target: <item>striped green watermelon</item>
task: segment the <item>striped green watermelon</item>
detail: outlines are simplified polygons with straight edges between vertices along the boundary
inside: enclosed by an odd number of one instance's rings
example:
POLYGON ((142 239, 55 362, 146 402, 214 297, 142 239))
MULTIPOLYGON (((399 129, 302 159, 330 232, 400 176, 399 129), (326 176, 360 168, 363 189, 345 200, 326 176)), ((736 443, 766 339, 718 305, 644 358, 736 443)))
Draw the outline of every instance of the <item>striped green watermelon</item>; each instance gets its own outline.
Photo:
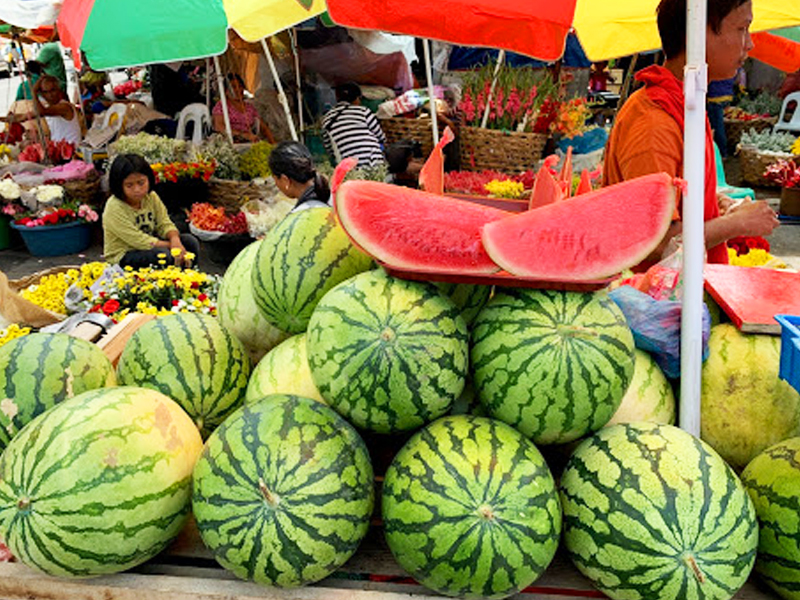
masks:
POLYGON ((307 342, 308 360, 314 382, 327 402, 355 426, 380 433, 390 433, 414 429, 446 413, 464 388, 468 358, 468 332, 457 307, 432 285, 392 278, 379 269, 356 276, 334 288, 320 301, 309 322, 307 342))
POLYGON ((120 384, 141 386, 157 390, 177 401, 195 421, 204 438, 229 415, 243 403, 251 370, 249 358, 243 344, 211 316, 188 313, 179 313, 153 320, 140 327, 129 340, 122 353, 117 368, 117 374, 120 384))
POLYGON ((642 421, 665 424, 674 424, 676 416, 676 404, 672 387, 661 369, 647 352, 635 349, 635 364, 633 378, 617 410, 607 424, 607 426, 616 424, 642 421))
POLYGON ((0 452, 18 431, 35 417, 60 402, 89 390, 116 385, 116 378, 113 365, 100 349, 94 344, 65 334, 35 333, 13 340, 0 348, 0 452))
POLYGON ((257 307, 252 286, 252 273, 258 250, 263 241, 259 240, 249 245, 237 255, 225 271, 217 298, 217 315, 221 324, 238 338, 245 346, 254 362, 258 362, 264 354, 290 335, 276 328, 268 322, 257 307))
POLYGON ((760 454, 749 463, 742 474, 742 481, 754 504, 760 524, 758 554, 755 569, 762 579, 785 600, 800 600, 800 437, 795 437, 772 446, 760 454))
POLYGON ((564 544, 578 569, 613 600, 727 600, 733 597, 749 576, 755 560, 758 541, 758 525, 753 504, 733 471, 711 447, 676 427, 642 422, 605 427, 581 444, 570 459, 561 479, 561 497, 564 514, 564 544))
POLYGON ((458 284, 439 282, 435 284, 443 294, 450 298, 461 311, 461 315, 467 325, 471 324, 489 300, 492 293, 492 286, 484 285, 458 284))
POLYGON ((512 425, 539 444, 563 443, 576 439, 605 425, 617 409, 633 376, 634 366, 634 341, 622 312, 606 294, 597 294, 509 288, 497 292, 473 324, 471 358, 474 383, 478 395, 490 415, 512 425))
POLYGON ((291 333, 303 333, 315 306, 325 293, 339 283, 372 267, 372 259, 354 247, 336 220, 335 215, 331 209, 320 207, 292 213, 267 233, 258 251, 252 273, 253 292, 258 307, 267 320, 279 329, 291 333))
POLYGON ((31 422, 12 440, 0 458, 0 535, 15 557, 30 567, 51 575, 87 577, 126 570, 155 556, 180 532, 190 512, 192 469, 203 447, 200 435, 189 417, 174 401, 153 390, 131 387, 116 387, 89 391, 61 403, 31 422))
POLYGON ((246 393, 245 403, 252 403, 266 396, 277 393, 295 395, 314 399, 324 403, 323 399, 313 380, 308 364, 306 348, 306 334, 300 334, 291 337, 274 348, 260 361, 251 374, 246 393))
POLYGON ((383 489, 382 509, 387 543, 400 565, 422 584, 443 594, 469 598, 504 598, 529 585, 540 576, 552 559, 558 545, 561 527, 561 511, 553 477, 535 445, 507 424, 487 418, 462 415, 441 418, 414 435, 396 456, 386 473, 383 489))
POLYGON ((701 437, 715 449, 731 466, 740 471, 760 452, 780 441, 800 435, 800 394, 784 380, 778 377, 781 347, 780 337, 776 336, 741 333, 732 323, 725 323, 712 328, 708 343, 709 355, 702 368, 701 411, 701 437))
POLYGON ((220 563, 241 578, 268 585, 298 587, 322 579, 342 565, 355 551, 367 531, 374 502, 373 473, 366 447, 354 429, 330 408, 311 399, 286 395, 272 395, 239 410, 212 434, 194 471, 193 510, 202 539, 220 563))

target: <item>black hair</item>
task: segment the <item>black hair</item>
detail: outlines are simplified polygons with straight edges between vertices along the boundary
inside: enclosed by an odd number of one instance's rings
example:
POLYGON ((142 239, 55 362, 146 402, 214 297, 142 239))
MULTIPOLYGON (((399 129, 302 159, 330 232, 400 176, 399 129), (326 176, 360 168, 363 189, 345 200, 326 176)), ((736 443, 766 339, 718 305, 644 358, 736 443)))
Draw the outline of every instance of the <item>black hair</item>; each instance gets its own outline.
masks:
POLYGON ((387 164, 388 172, 393 174, 404 173, 407 169, 410 161, 414 158, 422 158, 422 151, 420 142, 413 140, 404 139, 389 145, 386 149, 385 153, 387 164))
POLYGON ((349 82, 339 86, 335 89, 337 100, 349 102, 351 103, 357 100, 361 95, 361 89, 357 83, 349 82))
POLYGON ((40 75, 43 73, 43 65, 39 62, 35 60, 29 60, 26 64, 26 70, 29 74, 33 74, 40 75))
POLYGON ((114 159, 109 172, 109 187, 112 194, 116 197, 124 201, 126 198, 124 193, 123 184, 124 180, 132 174, 140 174, 145 175, 148 179, 150 192, 155 189, 155 176, 152 169, 147 161, 141 156, 137 154, 121 154, 114 159))
MULTIPOLYGON (((657 22, 663 50, 668 60, 672 59, 686 51, 687 5, 687 0, 661 0, 657 9, 657 22)), ((707 0, 707 24, 714 33, 719 33, 723 20, 736 9, 752 0, 707 0)))
POLYGON ((314 181, 315 194, 323 203, 330 197, 330 190, 327 180, 321 175, 316 172, 313 157, 308 149, 304 144, 294 141, 282 141, 275 146, 269 156, 269 167, 273 175, 277 177, 284 175, 296 182, 303 184, 314 181))
POLYGON ((227 76, 227 80, 230 82, 236 81, 240 83, 244 89, 246 86, 243 78, 237 73, 228 73, 227 76))

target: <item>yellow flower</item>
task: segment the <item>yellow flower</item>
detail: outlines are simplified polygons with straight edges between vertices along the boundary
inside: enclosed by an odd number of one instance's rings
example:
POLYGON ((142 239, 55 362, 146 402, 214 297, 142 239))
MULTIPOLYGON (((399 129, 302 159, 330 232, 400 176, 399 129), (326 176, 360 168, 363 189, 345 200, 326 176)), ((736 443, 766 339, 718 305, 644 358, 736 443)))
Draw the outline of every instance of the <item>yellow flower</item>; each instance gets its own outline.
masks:
POLYGON ((185 252, 184 257, 185 259, 189 261, 193 261, 195 258, 195 254, 191 252, 185 252))
MULTIPOLYGON (((164 260, 159 260, 158 263, 160 265, 165 265, 166 263, 166 261, 164 260)), ((163 255, 158 255, 161 256, 163 255)))
POLYGON ((166 253, 161 252, 163 253, 158 253, 157 256, 159 258, 166 258, 166 253))
POLYGON ((506 180, 502 181, 498 180, 493 180, 485 184, 485 188, 492 196, 506 198, 517 198, 521 197, 524 191, 524 186, 521 182, 517 182, 510 180, 506 180))
POLYGON ((5 329, 0 329, 0 346, 1 346, 15 339, 27 335, 32 331, 29 327, 21 327, 16 324, 11 324, 5 329))
POLYGON ((170 253, 172 256, 173 257, 177 257, 181 254, 181 250, 178 248, 171 248, 170 253))

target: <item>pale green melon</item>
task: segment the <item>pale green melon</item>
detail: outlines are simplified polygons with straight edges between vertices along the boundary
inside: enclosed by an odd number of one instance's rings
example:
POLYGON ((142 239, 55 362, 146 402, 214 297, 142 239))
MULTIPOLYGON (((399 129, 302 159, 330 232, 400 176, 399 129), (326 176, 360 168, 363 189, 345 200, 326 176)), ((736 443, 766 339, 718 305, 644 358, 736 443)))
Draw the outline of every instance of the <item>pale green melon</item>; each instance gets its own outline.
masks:
POLYGON ((313 381, 308 362, 306 347, 306 334, 300 334, 291 337, 280 344, 267 353, 258 364, 251 375, 246 394, 245 403, 250 404, 272 394, 294 395, 313 399, 324 403, 322 396, 313 381))
POLYGON ((634 375, 626 393, 621 402, 620 406, 607 424, 607 426, 619 423, 646 422, 665 424, 674 424, 676 415, 676 404, 672 387, 663 372, 650 355, 642 350, 636 349, 635 356, 634 375))

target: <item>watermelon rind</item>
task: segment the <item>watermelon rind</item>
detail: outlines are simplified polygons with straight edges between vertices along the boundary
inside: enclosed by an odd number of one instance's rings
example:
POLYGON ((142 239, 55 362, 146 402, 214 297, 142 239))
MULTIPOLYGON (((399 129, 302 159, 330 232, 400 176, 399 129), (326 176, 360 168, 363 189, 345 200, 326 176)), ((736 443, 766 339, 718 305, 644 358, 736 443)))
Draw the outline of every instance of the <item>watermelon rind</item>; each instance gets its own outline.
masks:
POLYGON ((742 473, 742 481, 754 504, 760 525, 758 553, 755 570, 762 579, 785 600, 800 600, 800 437, 795 437, 772 446, 761 453, 750 462, 742 473))
POLYGON ((674 426, 649 423, 630 423, 604 428, 582 443, 572 455, 559 481, 564 518, 564 545, 575 565, 601 591, 613 600, 730 600, 746 582, 755 562, 758 539, 758 525, 753 504, 735 473, 710 446, 674 426))
POLYGON ((366 447, 354 429, 330 408, 312 399, 277 394, 241 408, 212 434, 195 468, 193 508, 200 535, 219 563, 240 578, 271 586, 296 587, 319 581, 344 564, 356 550, 367 531, 374 503, 373 472, 366 447))
POLYGON ((374 270, 356 276, 334 288, 318 304, 309 323, 307 338, 308 360, 314 382, 327 403, 357 427, 379 433, 394 433, 415 429, 446 413, 464 388, 468 361, 468 332, 456 306, 433 285, 390 277, 381 270, 374 270))
POLYGON ((493 287, 489 285, 477 285, 461 283, 452 283, 436 282, 435 284, 440 292, 452 300, 461 311, 461 315, 467 325, 471 325, 479 313, 488 302, 492 295, 493 287))
POLYGON ((132 387, 115 387, 89 391, 60 403, 28 424, 11 442, 0 457, 0 538, 23 564, 47 574, 68 577, 88 577, 119 572, 145 562, 160 552, 180 533, 190 513, 192 470, 202 449, 202 440, 192 421, 174 401, 154 390, 132 387))
POLYGON ((561 527, 561 511, 554 480, 542 456, 533 443, 509 426, 493 419, 463 415, 441 418, 415 434, 398 453, 386 473, 383 487, 382 510, 386 540, 398 563, 420 583, 442 594, 467 598, 504 598, 530 585, 549 566, 558 545, 561 527))
POLYGON ((622 312, 606 293, 585 293, 515 288, 499 289, 472 324, 470 358, 474 385, 479 398, 489 414, 515 427, 538 444, 559 444, 575 440, 604 426, 616 411, 628 387, 634 373, 634 340, 622 312))
POLYGON ((11 341, 0 347, 0 452, 18 431, 37 416, 64 400, 93 389, 115 386, 116 376, 112 363, 95 344, 69 335, 37 332, 11 341))

